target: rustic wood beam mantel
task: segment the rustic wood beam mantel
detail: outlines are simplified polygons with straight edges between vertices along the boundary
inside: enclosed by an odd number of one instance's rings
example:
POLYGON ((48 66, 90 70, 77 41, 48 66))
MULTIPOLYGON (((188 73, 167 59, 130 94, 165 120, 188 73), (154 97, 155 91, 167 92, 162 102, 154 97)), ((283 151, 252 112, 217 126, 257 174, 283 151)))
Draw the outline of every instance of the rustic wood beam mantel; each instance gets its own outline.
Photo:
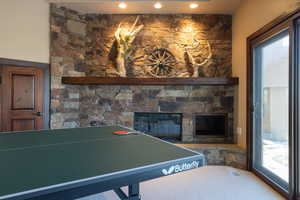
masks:
POLYGON ((111 77, 110 78, 106 77, 62 77, 62 83, 64 84, 79 85, 238 85, 239 81, 240 80, 236 77, 230 78, 133 78, 111 77))

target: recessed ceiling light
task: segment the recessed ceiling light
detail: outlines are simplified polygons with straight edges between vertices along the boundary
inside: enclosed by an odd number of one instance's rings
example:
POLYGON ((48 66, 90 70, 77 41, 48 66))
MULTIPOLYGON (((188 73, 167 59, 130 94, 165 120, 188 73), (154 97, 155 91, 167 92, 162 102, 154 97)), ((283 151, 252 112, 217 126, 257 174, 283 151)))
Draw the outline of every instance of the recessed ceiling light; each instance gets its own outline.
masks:
POLYGON ((158 2, 154 4, 154 8, 158 9, 162 8, 162 7, 161 3, 158 2))
POLYGON ((118 5, 119 7, 120 8, 125 9, 127 6, 127 4, 123 2, 118 5))
POLYGON ((198 5, 199 4, 194 3, 190 4, 190 8, 192 8, 193 9, 198 7, 198 5))

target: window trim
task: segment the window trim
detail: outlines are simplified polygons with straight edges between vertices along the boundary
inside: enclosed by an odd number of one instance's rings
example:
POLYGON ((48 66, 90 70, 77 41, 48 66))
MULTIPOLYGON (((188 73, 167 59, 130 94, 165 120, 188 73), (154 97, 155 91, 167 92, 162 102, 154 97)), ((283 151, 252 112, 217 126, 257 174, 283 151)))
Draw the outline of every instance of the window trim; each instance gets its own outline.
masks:
MULTIPOLYGON (((292 33, 294 40, 292 44, 292 49, 293 49, 292 53, 292 57, 291 61, 294 66, 296 66, 295 69, 295 77, 296 75, 295 84, 296 98, 293 100, 298 103, 296 103, 296 109, 297 111, 295 117, 295 121, 299 122, 300 118, 300 105, 298 104, 300 101, 300 51, 300 47, 296 48, 296 44, 300 44, 300 13, 297 19, 293 21, 293 27, 294 29, 292 33)), ((295 199, 300 200, 300 173, 298 169, 300 168, 300 125, 296 123, 295 127, 295 131, 293 147, 294 150, 293 155, 294 162, 294 167, 293 172, 294 170, 293 178, 295 183, 293 186, 295 199), (294 152, 298 152, 299 153, 294 153, 294 152)))

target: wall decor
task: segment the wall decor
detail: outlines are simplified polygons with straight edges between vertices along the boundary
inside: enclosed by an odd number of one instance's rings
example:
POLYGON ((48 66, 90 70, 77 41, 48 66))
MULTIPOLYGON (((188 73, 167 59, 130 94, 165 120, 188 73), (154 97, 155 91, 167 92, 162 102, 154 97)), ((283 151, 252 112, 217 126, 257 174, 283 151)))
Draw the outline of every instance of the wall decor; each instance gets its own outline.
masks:
POLYGON ((172 76, 172 73, 174 73, 174 69, 176 66, 177 62, 174 56, 171 52, 164 48, 157 48, 146 58, 148 62, 148 63, 145 64, 145 67, 148 73, 152 76, 158 78, 172 76))
POLYGON ((138 33, 142 30, 143 26, 144 25, 139 25, 137 28, 136 26, 139 19, 139 15, 130 29, 131 30, 127 30, 124 28, 122 28, 122 23, 120 23, 115 33, 115 37, 117 44, 117 54, 116 61, 118 74, 122 77, 126 77, 127 74, 126 69, 127 60, 129 59, 132 53, 133 49, 133 43, 138 33))
POLYGON ((191 47, 184 47, 185 51, 184 52, 184 58, 186 67, 190 77, 195 77, 204 76, 204 72, 203 68, 210 65, 212 61, 211 59, 213 55, 212 52, 211 47, 209 42, 207 41, 205 46, 200 46, 201 42, 196 40, 195 41, 191 47), (195 54, 196 51, 196 56, 195 54))

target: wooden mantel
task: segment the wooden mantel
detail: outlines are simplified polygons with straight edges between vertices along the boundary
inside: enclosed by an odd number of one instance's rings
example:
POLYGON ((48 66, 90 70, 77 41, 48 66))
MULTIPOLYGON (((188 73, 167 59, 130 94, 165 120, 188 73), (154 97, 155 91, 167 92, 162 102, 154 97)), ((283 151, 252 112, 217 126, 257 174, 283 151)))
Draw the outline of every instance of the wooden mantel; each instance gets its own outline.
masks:
POLYGON ((109 78, 105 77, 62 77, 62 83, 64 84, 79 85, 236 85, 239 83, 239 79, 237 77, 229 78, 131 78, 113 77, 109 78))

